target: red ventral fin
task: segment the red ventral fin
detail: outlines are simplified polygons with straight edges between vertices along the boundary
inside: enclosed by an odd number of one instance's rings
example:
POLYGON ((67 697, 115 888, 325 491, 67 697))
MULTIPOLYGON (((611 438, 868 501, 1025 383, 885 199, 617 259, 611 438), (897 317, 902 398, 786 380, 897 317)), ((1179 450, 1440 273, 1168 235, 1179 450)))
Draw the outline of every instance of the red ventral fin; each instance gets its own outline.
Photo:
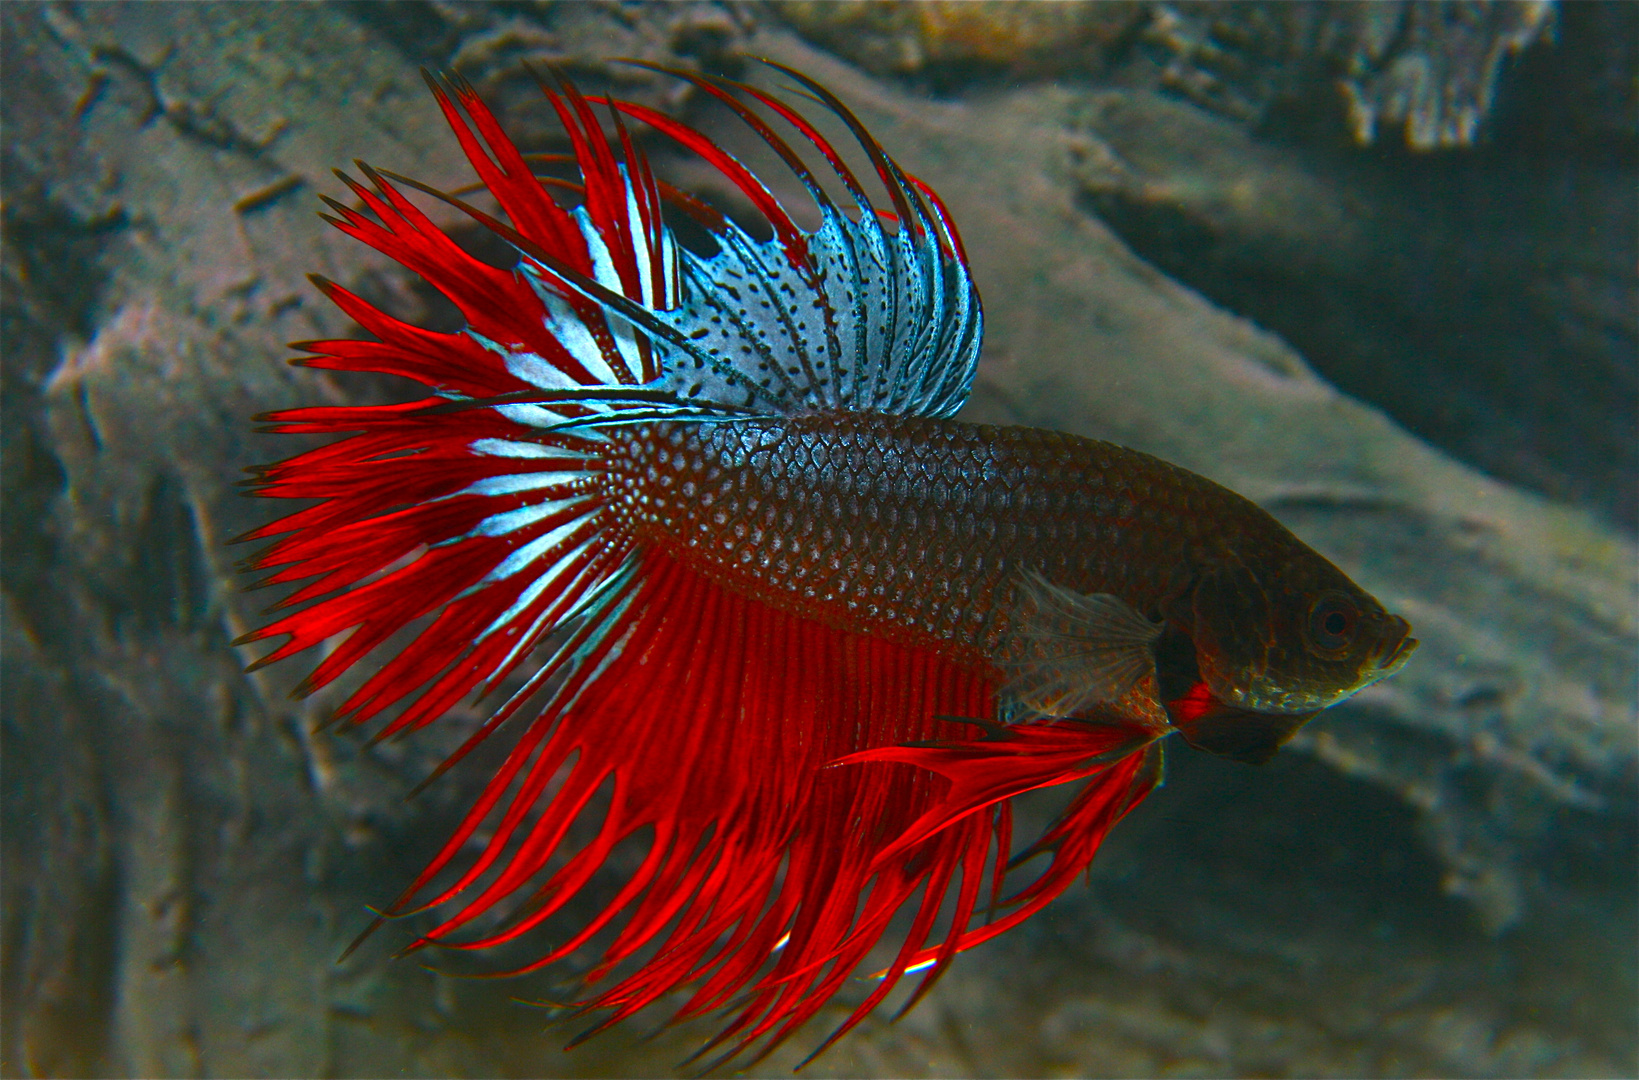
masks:
POLYGON ((1166 705, 1174 725, 1192 747, 1247 764, 1261 764, 1269 760, 1316 712, 1293 714, 1268 714, 1239 709, 1225 704, 1214 697, 1205 681, 1198 681, 1184 694, 1166 705))
MULTIPOLYGON (((1010 897, 992 902, 1013 909, 977 928, 950 934, 942 945, 897 957, 894 966, 877 975, 890 985, 900 974, 931 969, 909 1001, 901 1009, 901 1015, 922 997, 955 954, 988 941, 1025 921, 1067 889, 1090 864, 1110 829, 1163 781, 1163 742, 1151 738, 1119 757, 1102 756, 1104 764, 1091 773, 1080 792, 1042 837, 1008 862, 1008 871, 1044 853, 1051 858, 1047 867, 1010 897)), ((1049 732, 1037 748, 1052 756, 1051 744, 1073 732, 1049 732)), ((857 1012, 831 1039, 841 1035, 861 1017, 857 1012)), ((1051 725, 1029 725, 1020 731, 1065 726, 1070 721, 1051 725)), ((1026 736, 1025 743, 1035 742, 1035 736, 1026 736)), ((999 843, 1005 847, 1007 841, 999 835, 999 843)), ((977 765, 976 759, 962 764, 977 765)))
MULTIPOLYGON (((712 1046, 760 1058, 815 1014, 840 989, 912 898, 914 914, 894 967, 846 1026, 867 1014, 924 952, 942 964, 977 936, 967 926, 987 890, 994 899, 1006 870, 1011 828, 1006 798, 1033 787, 1093 775, 1108 793, 1059 827, 1067 834, 1090 822, 1097 834, 1131 805, 1144 738, 1129 730, 1066 722, 1008 730, 986 743, 950 714, 984 716, 995 710, 991 679, 926 651, 837 631, 733 594, 661 555, 645 557, 625 620, 596 642, 555 700, 570 703, 533 721, 452 840, 386 916, 449 904, 442 920, 413 945, 479 949, 513 939, 545 923, 593 879, 618 844, 637 833, 651 838, 639 865, 601 912, 521 971, 553 964, 619 924, 587 984, 614 979, 580 1004, 617 1022, 685 985, 694 987, 677 1018, 737 1010, 712 1046), (557 849, 601 789, 609 795, 594 838, 564 860, 557 849), (942 904, 959 877, 954 918, 941 943, 929 945, 942 904), (496 909, 511 912, 499 928, 466 939, 459 933, 496 909), (464 857, 471 859, 436 895, 426 888, 464 857), (482 826, 489 836, 474 858, 468 845, 482 826)), ((1021 894, 1032 912, 1063 888, 1090 859, 1097 840, 1048 836, 1043 844, 1080 843, 1068 861, 1055 854, 1053 876, 1021 894)))
POLYGON ((965 741, 892 746, 850 754, 833 764, 841 766, 872 762, 899 762, 938 773, 951 782, 941 798, 877 857, 879 862, 888 861, 971 813, 1035 789, 1097 776, 1155 739, 1159 733, 1123 722, 1091 722, 1077 719, 1007 726, 985 722, 983 738, 965 741))
POLYGON ((980 812, 996 806, 997 853, 1009 850, 1011 827, 1008 800, 1035 789, 1083 780, 1089 782, 1071 805, 1037 842, 993 872, 990 905, 1015 909, 977 929, 966 929, 974 908, 965 873, 952 927, 942 944, 920 950, 909 940, 889 968, 875 975, 882 984, 808 1060, 838 1040, 884 998, 901 975, 931 968, 897 1015, 903 1015, 924 996, 957 953, 987 941, 1024 921, 1063 892, 1090 864, 1108 830, 1161 782, 1160 733, 1124 722, 1067 720, 1005 726, 980 720, 983 735, 976 739, 884 747, 852 754, 833 763, 840 768, 892 761, 944 776, 950 783, 922 815, 875 855, 875 866, 884 872, 925 846, 938 847, 947 830, 964 837, 992 817, 980 812), (1006 871, 1040 853, 1052 853, 1050 865, 1012 897, 1001 899, 1000 892, 1006 871))

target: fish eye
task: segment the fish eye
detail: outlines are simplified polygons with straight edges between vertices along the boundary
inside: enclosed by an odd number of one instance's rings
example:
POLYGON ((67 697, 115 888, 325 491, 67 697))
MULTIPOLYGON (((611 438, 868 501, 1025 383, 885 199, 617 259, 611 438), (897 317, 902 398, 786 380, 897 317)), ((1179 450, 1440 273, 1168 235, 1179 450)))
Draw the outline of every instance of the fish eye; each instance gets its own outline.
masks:
POLYGON ((1338 655, 1348 648, 1353 639, 1360 615, 1356 606, 1346 595, 1335 591, 1321 595, 1311 608, 1308 624, 1308 641, 1312 648, 1323 655, 1338 655))

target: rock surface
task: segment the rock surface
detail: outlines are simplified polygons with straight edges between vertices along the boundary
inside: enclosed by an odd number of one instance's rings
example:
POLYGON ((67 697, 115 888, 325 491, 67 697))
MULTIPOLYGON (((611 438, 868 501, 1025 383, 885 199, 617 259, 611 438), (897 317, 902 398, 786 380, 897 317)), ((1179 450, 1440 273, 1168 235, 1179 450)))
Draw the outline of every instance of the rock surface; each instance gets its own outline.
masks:
MULTIPOLYGON (((620 1030, 563 1055, 570 1030, 510 999, 553 996, 552 981, 465 982, 388 961, 389 940, 334 958, 443 837, 483 763, 407 805, 401 796, 458 740, 472 716, 390 747, 316 729, 327 701, 287 702, 295 670, 244 675, 229 642, 255 622, 261 598, 240 593, 230 540, 270 512, 232 494, 241 467, 294 452, 294 441, 253 435, 247 416, 283 405, 395 395, 395 386, 284 368, 284 341, 345 334, 345 322, 302 281, 313 270, 414 314, 436 314, 415 286, 314 217, 315 194, 337 190, 326 170, 359 157, 443 185, 464 183, 459 157, 415 73, 418 62, 474 64, 523 132, 548 130, 510 66, 526 54, 569 58, 587 78, 612 77, 593 57, 749 51, 796 63, 834 87, 908 167, 938 188, 962 224, 991 327, 972 418, 1053 426, 1130 443, 1210 475, 1261 501, 1417 626, 1424 649, 1404 672, 1323 721, 1270 767, 1254 770, 1178 752, 1169 785, 1115 834, 1087 889, 963 962, 897 1027, 874 1019, 810 1069, 809 1075, 1281 1074, 1632 1075, 1639 1067, 1635 1027, 1635 547, 1597 517, 1487 479, 1329 386, 1281 341, 1208 303, 1140 259, 1086 208, 1089 162, 1116 149, 1086 118, 1085 94, 1036 89, 937 104, 876 84, 735 7, 255 5, 5 5, 4 545, 3 1073, 7 1075, 666 1075, 710 1029, 620 1030)), ((793 1066, 836 1013, 764 1066, 769 1074, 793 1066)), ((708 111, 697 119, 737 148, 747 135, 708 111)), ((679 106, 657 80, 620 87, 679 106)))
POLYGON ((1073 122, 1096 146, 1077 169, 1085 203, 1143 257, 1216 302, 1283 336, 1328 382, 1387 411, 1419 436, 1500 478, 1601 511, 1631 533, 1639 524, 1639 205, 1639 10, 1634 5, 1497 0, 1135 2, 773 4, 774 12, 813 39, 876 72, 958 93, 1007 79, 1010 85, 1051 80, 1086 99, 1073 122))
POLYGON ((774 14, 808 38, 878 75, 915 76, 950 86, 1003 74, 1015 79, 1060 78, 1080 80, 1096 73, 1134 86, 1145 81, 1171 89, 1212 110, 1244 120, 1262 121, 1274 110, 1325 98, 1363 146, 1385 135, 1417 150, 1474 144, 1490 117, 1502 72, 1519 53, 1555 32, 1558 10, 1553 0, 1335 0, 1325 3, 1294 3, 1277 0, 1067 0, 1059 3, 1021 4, 1000 0, 873 0, 846 4, 792 0, 769 0, 774 14))

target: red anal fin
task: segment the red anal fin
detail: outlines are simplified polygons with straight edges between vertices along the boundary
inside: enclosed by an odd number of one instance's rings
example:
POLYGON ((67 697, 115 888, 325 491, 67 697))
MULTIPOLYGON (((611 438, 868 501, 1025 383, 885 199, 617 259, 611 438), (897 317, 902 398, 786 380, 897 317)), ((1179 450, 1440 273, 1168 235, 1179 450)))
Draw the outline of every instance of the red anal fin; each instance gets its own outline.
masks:
MULTIPOLYGON (((622 1019, 687 984, 696 987, 678 1017, 738 1009, 717 1041, 729 1057, 770 1051, 814 1015, 847 981, 907 903, 916 900, 912 922, 887 976, 844 1027, 851 1027, 885 996, 899 976, 931 956, 941 969, 957 951, 992 934, 967 928, 989 881, 993 895, 1007 866, 1007 798, 1036 787, 1090 777, 1094 781, 1044 843, 1060 847, 1051 871, 1015 898, 1033 912, 1076 877, 1107 828, 1133 801, 1148 731, 1071 721, 1012 728, 974 740, 972 726, 949 717, 993 715, 993 679, 933 653, 831 629, 732 593, 662 555, 645 559, 626 622, 610 632, 564 694, 573 704, 537 718, 452 842, 419 880, 424 884, 449 867, 491 814, 492 837, 472 864, 432 902, 455 906, 419 943, 478 950, 519 936, 542 924, 590 882, 622 840, 649 829, 653 839, 641 864, 600 914, 524 971, 560 960, 611 926, 620 927, 588 980, 617 979, 581 1004, 622 1019), (597 835, 566 862, 553 858, 570 827, 609 777, 614 787, 597 835), (460 932, 498 907, 515 912, 499 931, 460 941, 460 932), (959 876, 954 922, 931 947, 942 903, 959 876)), ((409 896, 389 914, 410 910, 409 896)))
MULTIPOLYGON (((796 916, 799 905, 811 911, 828 871, 846 866, 862 888, 878 850, 924 811, 938 780, 929 773, 878 765, 828 770, 823 766, 856 750, 915 740, 960 738, 968 728, 937 715, 993 712, 990 679, 928 652, 833 630, 731 593, 661 555, 645 561, 627 623, 607 635, 626 641, 560 718, 552 712, 537 719, 525 739, 540 747, 541 733, 551 731, 531 773, 575 759, 570 775, 538 820, 497 831, 492 848, 557 832, 563 792, 582 789, 579 776, 614 776, 616 789, 601 832, 610 844, 645 827, 660 829, 674 847, 698 853, 693 861, 654 857, 640 874, 654 874, 626 934, 609 951, 624 957, 645 946, 675 912, 676 885, 690 877, 704 890, 679 914, 700 923, 701 932, 667 940, 668 961, 691 949, 703 959, 739 914, 763 908, 780 859, 793 854, 777 916, 764 916, 766 945, 746 968, 745 979, 761 968, 792 920, 823 922, 818 914, 796 916), (873 840, 850 836, 861 813, 872 823, 873 840)), ((443 939, 512 895, 549 863, 552 850, 533 851, 535 866, 509 865, 504 888, 489 887, 428 936, 443 939)), ((683 978, 652 989, 640 974, 604 996, 652 1000, 683 978)), ((726 1000, 745 988, 737 986, 707 996, 726 1000)), ((550 878, 537 894, 554 893, 563 882, 550 878)), ((803 952, 796 931, 784 956, 803 952)))

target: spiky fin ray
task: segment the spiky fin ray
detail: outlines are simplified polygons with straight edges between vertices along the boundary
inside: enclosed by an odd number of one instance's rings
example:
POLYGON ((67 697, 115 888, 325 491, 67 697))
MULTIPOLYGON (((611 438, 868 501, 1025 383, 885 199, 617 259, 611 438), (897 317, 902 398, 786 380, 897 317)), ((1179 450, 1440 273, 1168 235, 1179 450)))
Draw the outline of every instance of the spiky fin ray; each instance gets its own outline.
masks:
MULTIPOLYGON (((783 207, 743 164, 696 131, 653 110, 627 102, 612 102, 617 109, 656 128, 712 162, 774 225, 775 239, 760 244, 727 220, 713 230, 722 250, 710 260, 685 253, 683 303, 666 320, 711 356, 708 362, 668 366, 666 383, 685 398, 703 395, 746 404, 784 413, 840 407, 943 416, 959 410, 969 393, 982 335, 982 317, 956 234, 944 213, 930 214, 919 189, 833 96, 821 101, 844 121, 871 158, 898 211, 902 226, 890 236, 881 229, 876 212, 835 149, 805 120, 797 129, 822 152, 862 210, 858 222, 847 219, 822 192, 816 198, 823 224, 814 234, 801 234, 783 207), (812 356, 813 342, 823 343, 826 357, 812 356)), ((793 150, 742 105, 736 110, 787 164, 798 160, 793 150)), ((811 192, 819 186, 805 168, 791 167, 811 192)), ((696 80, 721 98, 728 95, 704 80, 696 80)))
MULTIPOLYGON (((267 496, 327 500, 248 536, 279 539, 255 560, 273 583, 315 578, 279 606, 309 605, 242 639, 289 637, 259 664, 269 663, 344 633, 348 636, 299 688, 306 693, 328 684, 412 619, 431 614, 434 622, 346 701, 341 711, 362 722, 422 688, 387 731, 428 723, 477 686, 492 685, 562 622, 589 614, 584 603, 625 566, 632 544, 609 533, 586 489, 595 431, 544 439, 541 432, 595 418, 662 415, 665 405, 562 395, 569 388, 652 381, 651 350, 599 303, 572 291, 545 289, 530 275, 494 269, 468 256, 380 174, 360 164, 370 187, 343 176, 362 209, 331 203, 337 226, 424 277, 463 311, 468 328, 457 335, 433 334, 386 315, 342 287, 321 281, 319 287, 379 340, 309 342, 308 366, 402 374, 458 399, 534 396, 533 400, 443 415, 437 400, 378 407, 287 410, 269 417, 276 431, 344 433, 350 437, 261 472, 252 489, 267 496)), ((553 201, 470 86, 456 79, 451 93, 430 80, 442 110, 483 183, 536 248, 560 263, 651 301, 677 296, 676 258, 658 212, 658 188, 651 174, 624 170, 610 156, 583 99, 561 112, 591 129, 581 137, 589 208, 568 212, 553 201), (598 254, 615 269, 600 273, 598 254)))

